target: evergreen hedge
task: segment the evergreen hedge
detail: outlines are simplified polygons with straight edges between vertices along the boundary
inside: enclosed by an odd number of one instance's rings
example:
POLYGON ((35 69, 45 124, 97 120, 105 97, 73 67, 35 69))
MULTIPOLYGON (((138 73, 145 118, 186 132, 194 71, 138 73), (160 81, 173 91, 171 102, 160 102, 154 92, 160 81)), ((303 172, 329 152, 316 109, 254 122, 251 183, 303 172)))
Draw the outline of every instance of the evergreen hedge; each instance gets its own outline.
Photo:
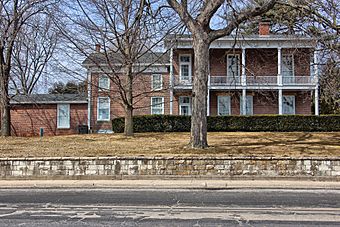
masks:
MULTIPOLYGON (((340 115, 326 115, 316 116, 294 115, 257 115, 253 116, 208 116, 208 131, 247 131, 251 132, 256 131, 274 131, 283 132, 300 131, 317 132, 340 131, 340 115)), ((134 132, 189 132, 191 124, 190 116, 164 115, 142 115, 140 116, 134 116, 134 132)), ((113 131, 119 133, 124 132, 124 118, 117 118, 112 121, 113 131)))

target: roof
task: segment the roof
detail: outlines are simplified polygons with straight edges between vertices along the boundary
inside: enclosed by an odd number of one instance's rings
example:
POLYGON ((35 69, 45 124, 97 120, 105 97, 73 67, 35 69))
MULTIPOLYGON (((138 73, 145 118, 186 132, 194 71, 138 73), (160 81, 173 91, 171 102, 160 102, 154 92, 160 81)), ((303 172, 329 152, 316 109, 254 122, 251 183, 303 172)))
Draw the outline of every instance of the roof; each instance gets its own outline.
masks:
POLYGON ((79 103, 79 104, 83 103, 87 103, 87 97, 85 93, 81 94, 41 94, 21 95, 16 95, 12 97, 10 103, 13 104, 60 104, 65 103, 63 104, 74 103, 79 103))
MULTIPOLYGON (((123 56, 119 53, 114 53, 96 52, 91 54, 83 61, 83 65, 107 65, 109 61, 110 63, 111 64, 118 65, 122 64, 123 60, 123 56)), ((139 58, 136 64, 143 64, 145 65, 150 64, 154 65, 157 64, 164 65, 169 64, 170 58, 168 53, 166 52, 148 52, 139 57, 139 58)))

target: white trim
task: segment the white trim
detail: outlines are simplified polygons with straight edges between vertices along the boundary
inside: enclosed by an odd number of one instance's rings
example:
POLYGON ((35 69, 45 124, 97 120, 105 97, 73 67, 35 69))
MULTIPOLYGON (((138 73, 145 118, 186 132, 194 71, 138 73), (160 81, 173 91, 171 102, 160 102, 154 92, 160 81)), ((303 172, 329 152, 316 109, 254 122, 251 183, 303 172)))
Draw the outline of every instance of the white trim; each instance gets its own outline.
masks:
POLYGON ((179 59, 178 57, 179 63, 179 81, 182 82, 192 82, 192 55, 190 54, 179 54, 179 59), (182 77, 182 73, 181 66, 183 65, 187 65, 189 66, 188 70, 188 74, 189 78, 188 80, 183 80, 182 77), (189 62, 181 62, 181 57, 189 57, 189 62))
POLYGON ((160 114, 164 114, 164 97, 158 96, 153 96, 155 97, 151 97, 151 103, 150 108, 151 106, 150 113, 152 114, 156 114, 154 113, 153 112, 153 108, 155 105, 153 103, 153 99, 159 98, 163 101, 161 101, 162 108, 161 106, 162 110, 162 113, 160 114))
POLYGON ((228 75, 229 65, 229 56, 233 56, 233 57, 237 56, 238 58, 237 66, 238 68, 238 73, 237 77, 240 78, 241 78, 241 69, 240 58, 240 54, 227 54, 227 60, 226 58, 227 64, 227 71, 226 73, 227 77, 231 77, 233 75, 228 75))
POLYGON ((219 102, 220 104, 220 98, 223 97, 227 97, 228 99, 227 98, 228 102, 228 106, 227 106, 229 114, 227 115, 231 115, 231 97, 228 95, 224 95, 220 96, 217 96, 217 115, 219 116, 223 116, 219 114, 220 112, 220 107, 219 102))
POLYGON ((57 129, 70 129, 70 115, 71 113, 70 108, 70 104, 58 104, 57 107, 57 129), (60 107, 61 106, 67 106, 68 112, 68 114, 67 125, 63 126, 60 125, 59 119, 60 109, 59 111, 60 107))
MULTIPOLYGON (((294 59, 295 61, 294 56, 294 54, 282 54, 281 64, 283 65, 283 61, 282 61, 284 57, 290 56, 292 59, 291 58, 292 62, 292 77, 295 77, 295 66, 294 59)), ((282 74, 283 67, 281 67, 281 74, 283 78, 283 72, 282 74)))
POLYGON ((97 100, 97 122, 100 121, 110 121, 110 107, 111 109, 110 102, 110 97, 98 97, 97 100), (99 119, 99 102, 100 104, 99 100, 102 99, 108 99, 108 108, 109 110, 108 117, 109 115, 108 119, 99 119))
POLYGON ((192 97, 190 96, 179 96, 178 102, 179 106, 179 115, 182 115, 181 106, 187 106, 189 107, 188 116, 191 116, 192 112, 192 97), (189 103, 184 103, 186 104, 181 103, 181 99, 186 97, 189 98, 189 103))
POLYGON ((110 90, 110 79, 107 75, 103 75, 103 74, 99 76, 98 79, 98 89, 101 90, 110 90), (101 79, 105 79, 103 78, 107 79, 107 87, 101 87, 100 82, 101 79))
MULTIPOLYGON (((285 113, 283 112, 283 114, 288 114, 295 115, 296 113, 296 103, 295 99, 296 99, 294 95, 283 95, 283 98, 282 96, 283 100, 285 97, 293 97, 292 101, 293 99, 293 113, 285 113)), ((282 106, 283 104, 284 106, 284 101, 282 100, 282 106)), ((282 111, 284 110, 283 105, 282 107, 282 111)))
POLYGON ((151 89, 154 91, 159 91, 163 89, 163 75, 161 74, 151 74, 151 89), (160 76, 160 87, 158 88, 154 88, 154 76, 160 76))

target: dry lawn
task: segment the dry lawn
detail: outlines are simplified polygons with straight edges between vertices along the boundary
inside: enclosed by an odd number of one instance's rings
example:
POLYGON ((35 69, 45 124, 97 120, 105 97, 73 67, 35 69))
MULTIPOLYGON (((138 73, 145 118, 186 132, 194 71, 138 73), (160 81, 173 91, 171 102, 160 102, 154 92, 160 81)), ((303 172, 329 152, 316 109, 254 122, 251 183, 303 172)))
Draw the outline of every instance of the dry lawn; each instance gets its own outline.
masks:
POLYGON ((0 157, 37 157, 84 156, 135 156, 140 155, 149 156, 153 155, 166 156, 186 156, 190 155, 197 156, 269 156, 276 157, 291 156, 296 157, 311 156, 326 157, 324 156, 340 157, 340 133, 305 133, 301 132, 291 133, 279 133, 257 132, 253 133, 237 132, 218 132, 214 133, 209 133, 208 139, 210 147, 204 150, 199 150, 191 149, 186 147, 189 137, 189 133, 145 133, 137 134, 131 139, 120 134, 104 135, 105 134, 61 136, 38 138, 22 138, 14 137, 8 138, 0 137, 0 157))

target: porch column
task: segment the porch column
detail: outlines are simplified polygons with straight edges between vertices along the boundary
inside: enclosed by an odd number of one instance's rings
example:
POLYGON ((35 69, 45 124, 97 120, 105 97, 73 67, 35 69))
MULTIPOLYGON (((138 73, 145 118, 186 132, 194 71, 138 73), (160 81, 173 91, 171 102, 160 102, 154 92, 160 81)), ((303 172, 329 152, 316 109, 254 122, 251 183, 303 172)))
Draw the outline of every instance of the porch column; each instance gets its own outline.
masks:
POLYGON ((315 115, 319 115, 319 85, 318 68, 318 63, 317 52, 315 49, 314 54, 314 73, 315 89, 315 115))
POLYGON ((281 88, 280 87, 278 94, 279 92, 278 99, 279 111, 279 115, 282 115, 283 113, 283 93, 281 88))
POLYGON ((278 49, 277 47, 278 53, 278 76, 277 74, 278 84, 280 86, 282 86, 283 83, 282 82, 281 66, 282 59, 281 48, 282 47, 279 47, 278 49))
POLYGON ((91 116, 92 114, 91 109, 91 105, 92 99, 91 95, 92 85, 91 87, 92 79, 91 71, 89 68, 87 74, 88 79, 87 77, 88 82, 87 85, 88 104, 87 108, 88 108, 87 110, 88 132, 91 133, 91 116))
POLYGON ((208 68, 208 77, 207 92, 207 116, 210 116, 210 47, 209 49, 209 53, 208 68))
POLYGON ((174 114, 173 113, 173 76, 174 78, 173 71, 173 48, 171 48, 170 51, 170 76, 169 81, 170 79, 169 83, 170 89, 169 88, 170 92, 170 101, 169 103, 170 115, 174 114))
POLYGON ((242 69, 241 73, 242 71, 241 78, 241 82, 242 86, 246 86, 246 65, 245 67, 246 61, 246 50, 243 46, 242 51, 242 68, 240 69, 242 69))
POLYGON ((244 89, 246 88, 242 89, 242 115, 246 115, 246 100, 247 102, 246 97, 246 89, 244 89))

